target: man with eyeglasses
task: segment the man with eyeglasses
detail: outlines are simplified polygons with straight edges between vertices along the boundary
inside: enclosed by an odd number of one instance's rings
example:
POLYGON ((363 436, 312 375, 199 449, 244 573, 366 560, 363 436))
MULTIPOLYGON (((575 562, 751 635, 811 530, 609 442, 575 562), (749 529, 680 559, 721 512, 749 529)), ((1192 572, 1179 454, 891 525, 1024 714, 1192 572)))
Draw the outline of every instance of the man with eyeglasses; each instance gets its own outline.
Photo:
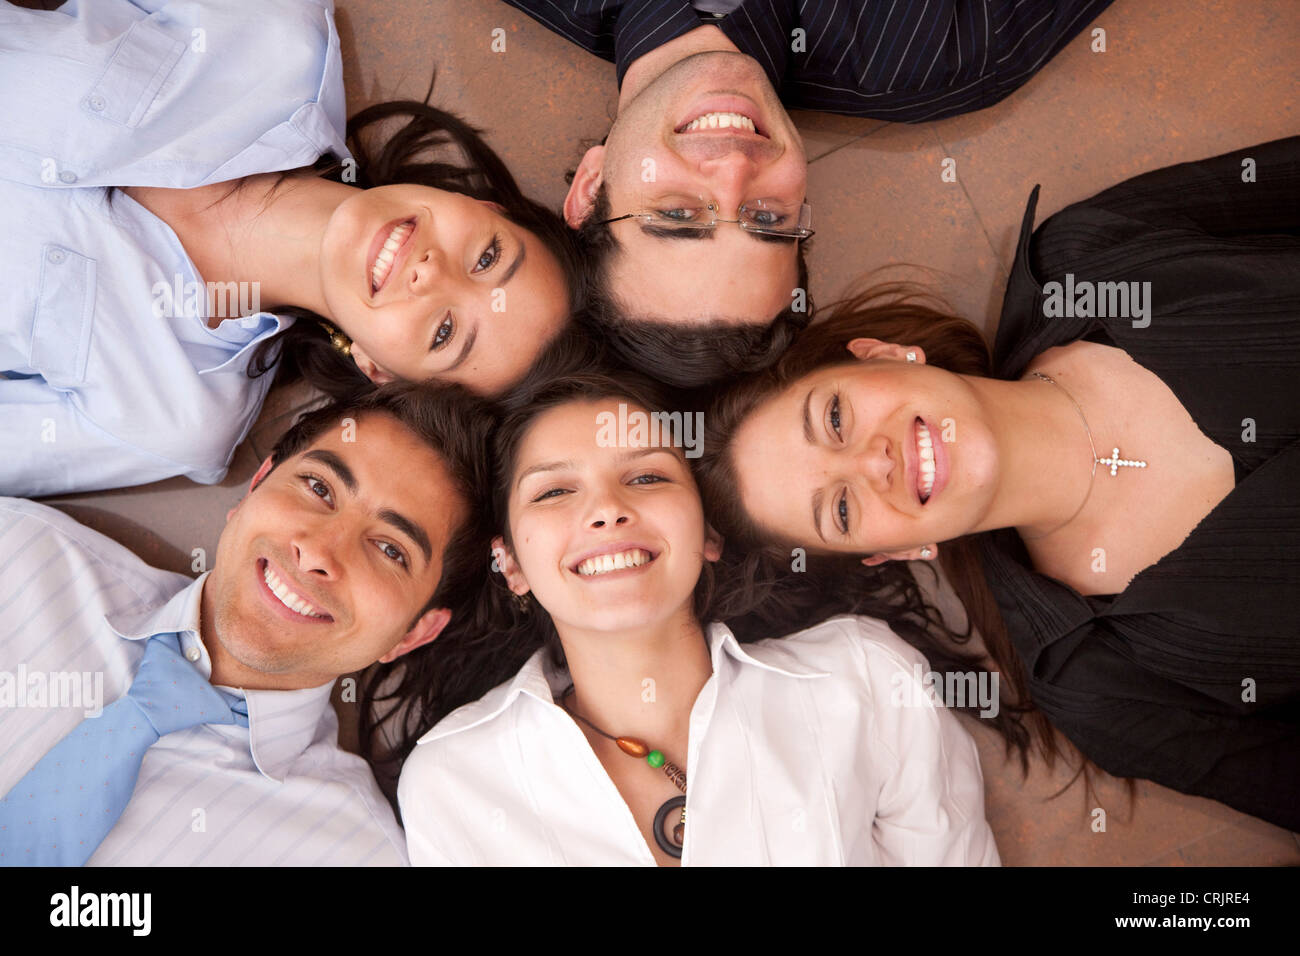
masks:
POLYGON ((564 37, 617 64, 618 114, 604 143, 588 150, 577 167, 563 212, 584 243, 595 279, 590 316, 611 334, 616 349, 645 370, 676 385, 691 386, 751 371, 772 361, 810 317, 802 243, 812 235, 812 211, 805 202, 807 164, 801 139, 783 105, 901 121, 935 119, 991 105, 1017 88, 1112 0, 547 0, 505 0, 564 37))

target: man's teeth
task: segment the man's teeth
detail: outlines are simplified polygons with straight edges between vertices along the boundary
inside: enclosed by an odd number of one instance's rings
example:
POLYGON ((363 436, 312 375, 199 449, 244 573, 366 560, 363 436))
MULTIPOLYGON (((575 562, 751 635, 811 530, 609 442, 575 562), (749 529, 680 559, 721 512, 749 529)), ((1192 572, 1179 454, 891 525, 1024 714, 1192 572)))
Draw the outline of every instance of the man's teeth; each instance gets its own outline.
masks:
POLYGON ((929 430, 923 422, 918 421, 916 429, 919 458, 918 487, 922 501, 927 500, 932 491, 935 477, 935 457, 932 439, 929 430))
POLYGON ((324 617, 322 613, 316 611, 314 607, 293 592, 274 572, 268 564, 264 572, 264 578, 268 587, 284 605, 295 612, 307 617, 324 617))
POLYGON ((640 566, 647 563, 651 560, 651 554, 638 548, 623 552, 601 555, 587 559, 580 564, 577 570, 578 574, 585 576, 593 576, 621 569, 640 566))
POLYGON ((737 127, 752 132, 756 132, 755 123, 749 118, 741 114, 728 112, 712 112, 696 118, 683 128, 681 132, 688 132, 693 130, 737 127))
POLYGON ((377 256, 372 268, 371 276, 373 289, 377 290, 387 278, 397 251, 415 226, 409 222, 403 222, 394 227, 377 256))

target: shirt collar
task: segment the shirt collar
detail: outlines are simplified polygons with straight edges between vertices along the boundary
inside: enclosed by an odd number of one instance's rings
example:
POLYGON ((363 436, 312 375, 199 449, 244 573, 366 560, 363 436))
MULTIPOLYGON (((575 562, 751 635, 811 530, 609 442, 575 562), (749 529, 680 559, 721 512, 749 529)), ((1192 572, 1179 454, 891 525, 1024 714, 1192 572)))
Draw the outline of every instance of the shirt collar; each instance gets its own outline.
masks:
MULTIPOLYGON (((512 680, 495 688, 476 701, 458 708, 420 738, 417 745, 437 740, 478 726, 502 714, 525 694, 548 705, 555 706, 555 697, 570 684, 567 674, 551 666, 546 649, 542 647, 532 655, 512 680)), ((710 653, 714 674, 718 674, 720 660, 725 654, 740 663, 792 678, 826 677, 829 673, 803 664, 780 640, 742 646, 727 625, 716 623, 709 627, 710 653)))
POLYGON ((496 717, 508 709, 524 693, 548 705, 554 704, 554 690, 551 682, 558 676, 553 671, 548 681, 546 661, 548 651, 544 647, 537 650, 510 681, 497 686, 476 701, 462 706, 440 721, 419 739, 416 746, 476 727, 496 717))
POLYGON ((794 678, 829 677, 829 673, 802 663, 782 638, 759 643, 741 644, 730 629, 723 623, 715 623, 710 626, 709 633, 714 673, 718 673, 720 657, 724 653, 741 663, 752 665, 771 672, 794 678))
POLYGON ((641 2, 621 4, 610 16, 614 17, 613 35, 617 85, 621 89, 626 72, 637 59, 670 41, 701 26, 701 18, 687 0, 641 0, 641 2))
MULTIPOLYGON (((269 779, 282 783, 292 765, 316 737, 318 727, 327 709, 334 681, 316 687, 289 691, 273 690, 251 690, 222 686, 225 690, 247 701, 249 724, 248 739, 251 755, 260 772, 269 779)), ((125 640, 146 640, 158 634, 177 633, 181 651, 203 676, 210 679, 212 669, 211 658, 201 639, 200 620, 202 589, 210 572, 206 572, 162 604, 132 609, 107 616, 107 621, 112 630, 125 640)), ((223 734, 240 734, 243 729, 229 725, 213 725, 214 729, 223 734)))
POLYGON ((621 89, 627 71, 637 59, 657 48, 704 25, 717 26, 741 52, 755 59, 764 70, 774 90, 781 91, 788 60, 787 55, 790 29, 796 22, 792 0, 769 3, 758 19, 742 9, 743 2, 729 3, 733 11, 720 18, 696 9, 689 0, 640 0, 634 3, 625 3, 612 16, 616 17, 613 33, 617 85, 621 89))
MULTIPOLYGON (((993 366, 996 377, 1012 379, 1020 377, 1026 365, 1039 351, 1037 332, 1041 330, 1045 321, 1042 316, 1042 286, 1032 268, 1030 247, 1033 236, 1036 208, 1041 186, 1036 184, 1030 194, 1022 220, 1011 271, 1008 280, 993 350, 993 366)), ((1064 323, 1059 319, 1051 319, 1059 326, 1064 323)))
POLYGON ((1107 600, 1101 598, 1087 598, 1065 584, 1032 570, 1016 555, 1025 549, 1013 529, 1002 529, 981 535, 981 557, 985 574, 1006 626, 1008 634, 1032 677, 1050 679, 1055 669, 1045 660, 1040 663, 1040 658, 1050 649, 1060 652, 1055 667, 1063 663, 1068 646, 1054 647, 1067 638, 1079 639, 1086 632, 1085 626, 1097 617, 1107 600))

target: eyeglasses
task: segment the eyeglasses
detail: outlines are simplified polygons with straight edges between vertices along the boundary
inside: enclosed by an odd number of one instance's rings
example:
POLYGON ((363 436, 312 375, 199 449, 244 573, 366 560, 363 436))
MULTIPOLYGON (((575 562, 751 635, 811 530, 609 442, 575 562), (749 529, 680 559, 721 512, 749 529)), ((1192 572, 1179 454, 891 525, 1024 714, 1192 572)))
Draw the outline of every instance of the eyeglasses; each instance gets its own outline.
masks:
POLYGON ((746 201, 738 208, 739 219, 725 219, 718 216, 719 204, 702 196, 670 196, 655 202, 654 208, 648 211, 623 215, 604 220, 602 224, 610 224, 628 219, 640 219, 659 228, 674 230, 703 232, 714 228, 717 222, 737 223, 744 231, 802 240, 815 235, 811 227, 812 210, 807 203, 789 203, 774 199, 759 199, 746 201))

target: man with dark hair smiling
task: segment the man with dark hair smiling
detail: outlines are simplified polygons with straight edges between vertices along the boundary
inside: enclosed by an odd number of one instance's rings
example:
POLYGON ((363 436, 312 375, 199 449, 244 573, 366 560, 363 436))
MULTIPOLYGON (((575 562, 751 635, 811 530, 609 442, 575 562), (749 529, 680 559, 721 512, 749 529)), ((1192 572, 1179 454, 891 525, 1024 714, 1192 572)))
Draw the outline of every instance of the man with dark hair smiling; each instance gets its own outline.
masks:
MULTIPOLYGON (((812 234, 812 211, 805 202, 807 165, 801 139, 784 106, 911 122, 945 117, 991 105, 1019 87, 1112 1, 1106 0, 693 0, 505 0, 553 30, 617 65, 618 112, 606 140, 583 155, 564 204, 564 217, 585 242, 595 275, 595 314, 633 354, 648 322, 689 325, 688 339, 706 326, 715 342, 736 327, 809 317, 798 290, 806 286, 800 244, 812 234)), ((742 372, 764 362, 774 343, 749 336, 740 351, 741 368, 718 368, 719 373, 742 372)))
POLYGON ((0 749, 0 865, 190 865, 405 864, 404 837, 363 760, 339 750, 330 694, 336 678, 425 648, 446 627, 473 574, 481 572, 482 517, 473 502, 486 482, 481 452, 492 421, 482 403, 455 386, 434 390, 404 384, 308 413, 283 437, 252 479, 249 493, 229 512, 212 570, 193 580, 149 567, 120 546, 47 506, 19 499, 0 499, 0 609, 0 725, 5 743, 0 749))

